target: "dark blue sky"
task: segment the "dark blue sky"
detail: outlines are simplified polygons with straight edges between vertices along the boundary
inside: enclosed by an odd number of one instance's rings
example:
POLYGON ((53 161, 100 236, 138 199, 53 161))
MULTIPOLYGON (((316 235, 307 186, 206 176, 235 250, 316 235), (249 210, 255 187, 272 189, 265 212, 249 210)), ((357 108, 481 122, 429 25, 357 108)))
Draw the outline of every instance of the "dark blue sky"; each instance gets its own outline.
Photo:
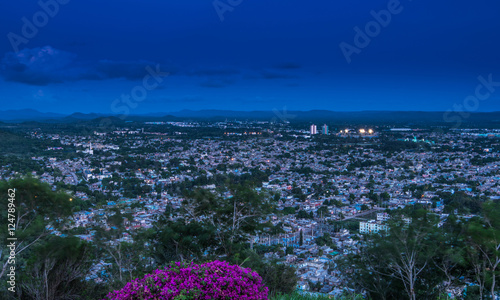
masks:
MULTIPOLYGON (((28 108, 56 112, 117 112, 125 107, 130 114, 158 111, 174 111, 185 109, 281 110, 285 107, 289 110, 325 109, 342 111, 365 110, 403 110, 444 111, 463 107, 465 97, 475 95, 479 76, 494 81, 493 87, 483 88, 484 100, 464 106, 470 111, 500 111, 500 2, 496 0, 459 1, 405 0, 351 0, 283 1, 261 0, 200 0, 182 1, 160 0, 41 0, 51 9, 59 8, 48 17, 36 0, 0 1, 0 99, 2 110, 28 108), (169 73, 158 86, 145 91, 142 79, 149 74, 145 66, 169 73), (355 43, 355 26, 364 32, 367 24, 372 24, 370 42, 360 39, 355 43), (383 11, 391 18, 384 26, 374 24, 373 12, 383 11), (347 60, 339 45, 344 42, 357 49, 347 60), (32 23, 35 16, 34 32, 24 29, 23 16, 32 23), (219 4, 219 14, 213 4, 219 4)), ((157 82, 148 77, 150 86, 157 82)))

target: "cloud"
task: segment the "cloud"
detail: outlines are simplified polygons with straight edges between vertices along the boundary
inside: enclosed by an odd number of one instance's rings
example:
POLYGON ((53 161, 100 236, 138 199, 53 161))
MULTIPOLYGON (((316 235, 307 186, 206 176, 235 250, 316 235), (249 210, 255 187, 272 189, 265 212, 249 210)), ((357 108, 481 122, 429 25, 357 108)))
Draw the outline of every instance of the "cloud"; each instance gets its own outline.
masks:
POLYGON ((236 75, 240 73, 238 70, 230 68, 213 68, 211 69, 200 69, 195 71, 191 71, 187 73, 187 75, 192 76, 201 76, 205 77, 205 76, 209 77, 213 76, 222 77, 236 75))
POLYGON ((204 78, 198 86, 209 88, 222 88, 226 87, 235 83, 239 77, 242 71, 232 68, 217 67, 215 68, 200 68, 195 70, 187 71, 185 75, 193 77, 199 77, 204 78))
POLYGON ((301 67, 301 65, 293 63, 282 63, 284 64, 279 64, 274 66, 274 68, 279 69, 289 70, 290 69, 300 69, 301 67))
POLYGON ((263 79, 289 79, 298 78, 297 76, 288 74, 275 72, 271 71, 262 71, 260 74, 263 79))
POLYGON ((3 77, 8 81, 12 81, 35 85, 45 85, 52 82, 62 82, 69 75, 68 72, 71 72, 69 67, 77 56, 69 52, 61 51, 47 46, 42 48, 24 49, 17 53, 10 52, 5 55, 1 62, 3 77))
POLYGON ((233 81, 228 79, 212 79, 214 78, 203 81, 204 82, 200 83, 200 86, 204 87, 213 88, 222 88, 230 85, 233 84, 233 81))
MULTIPOLYGON (((141 80, 148 72, 145 67, 151 66, 155 69, 156 63, 144 60, 125 60, 119 61, 113 60, 85 61, 78 58, 76 54, 54 48, 49 46, 30 49, 26 48, 16 53, 12 52, 6 53, 0 63, 0 73, 6 81, 18 82, 35 86, 42 86, 50 84, 83 80, 105 80, 122 78, 133 81, 141 80)), ((204 67, 180 72, 163 65, 159 66, 162 72, 167 72, 171 75, 175 74, 199 78, 198 85, 205 88, 222 88, 233 85, 243 78, 254 79, 291 79, 298 78, 292 71, 301 67, 297 64, 287 63, 277 65, 273 68, 261 70, 238 69, 228 66, 204 67)))
POLYGON ((119 61, 103 60, 98 62, 96 69, 97 74, 101 79, 124 78, 131 80, 141 79, 147 74, 146 67, 155 65, 155 63, 148 61, 119 61))
MULTIPOLYGON (((26 48, 16 53, 12 52, 6 53, 0 64, 1 73, 6 81, 10 81, 23 83, 31 85, 41 86, 54 83, 83 80, 101 80, 123 78, 130 80, 139 80, 148 74, 146 67, 149 66, 155 67, 156 63, 142 60, 136 61, 121 61, 103 60, 95 62, 78 60, 76 55, 72 53, 56 49, 50 46, 32 49, 26 48)), ((161 71, 167 71, 164 66, 160 66, 161 71)))

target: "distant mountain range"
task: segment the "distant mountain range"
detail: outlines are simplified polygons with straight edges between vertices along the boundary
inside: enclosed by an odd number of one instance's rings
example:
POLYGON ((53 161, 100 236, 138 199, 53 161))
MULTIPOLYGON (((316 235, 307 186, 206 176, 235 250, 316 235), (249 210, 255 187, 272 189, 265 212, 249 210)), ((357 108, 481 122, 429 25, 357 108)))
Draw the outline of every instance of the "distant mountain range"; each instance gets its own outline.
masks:
POLYGON ((0 121, 23 120, 34 120, 55 119, 62 118, 66 116, 66 115, 54 113, 43 113, 36 110, 30 109, 24 109, 20 110, 10 110, 0 111, 0 121))
MULTIPOLYGON (((158 121, 174 121, 190 119, 221 120, 229 119, 250 120, 265 120, 288 121, 292 122, 297 121, 303 122, 308 121, 323 122, 393 122, 416 123, 428 122, 439 123, 445 123, 445 116, 448 117, 450 124, 456 123, 453 117, 458 118, 458 114, 447 114, 443 112, 401 111, 372 111, 342 112, 323 110, 299 111, 242 111, 220 110, 183 110, 178 112, 159 112, 137 115, 130 115, 124 120, 137 121, 155 120, 158 121)), ((42 122, 69 122, 86 121, 109 116, 120 117, 117 115, 104 114, 96 113, 81 113, 77 112, 69 115, 48 112, 46 113, 31 109, 23 109, 21 110, 12 110, 0 111, 0 121, 12 123, 17 122, 35 121, 42 122)), ((476 113, 468 113, 468 117, 459 119, 465 123, 477 122, 486 123, 500 123, 500 112, 478 112, 476 113)))

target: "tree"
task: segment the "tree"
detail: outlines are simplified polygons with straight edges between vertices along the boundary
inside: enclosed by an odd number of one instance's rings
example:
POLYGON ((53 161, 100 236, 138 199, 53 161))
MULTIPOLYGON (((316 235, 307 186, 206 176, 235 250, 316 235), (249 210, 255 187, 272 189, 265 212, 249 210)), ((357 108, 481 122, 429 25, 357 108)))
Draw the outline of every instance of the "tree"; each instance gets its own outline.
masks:
POLYGON ((283 228, 283 223, 281 222, 275 225, 275 226, 271 223, 269 223, 269 229, 270 227, 269 233, 274 236, 285 233, 284 229, 283 228))
POLYGON ((126 281, 130 281, 141 274, 146 270, 144 255, 144 245, 134 241, 133 243, 127 242, 118 242, 108 245, 104 248, 112 258, 112 268, 118 271, 109 270, 113 274, 118 273, 118 277, 114 279, 115 283, 120 285, 125 283, 126 281), (129 274, 126 279, 125 276, 126 276, 125 272, 129 274))
POLYGON ((186 224, 192 220, 204 220, 198 224, 202 227, 206 225, 215 235, 215 241, 212 248, 216 253, 230 256, 234 254, 238 244, 247 243, 251 235, 262 233, 266 225, 258 222, 270 211, 271 206, 268 200, 262 194, 258 194, 251 186, 236 185, 232 185, 228 188, 233 197, 217 197, 209 191, 203 190, 196 190, 186 195, 187 199, 183 204, 183 211, 186 216, 184 220, 186 224))
POLYGON ((385 201, 386 201, 390 200, 390 196, 389 193, 385 192, 384 192, 380 194, 380 198, 384 200, 385 201))
POLYGON ((209 224, 193 221, 188 223, 181 219, 173 221, 163 215, 155 225, 152 240, 152 254, 156 262, 160 264, 164 264, 173 261, 183 261, 197 259, 201 259, 204 252, 214 255, 218 248, 224 246, 217 243, 216 239, 218 229, 209 224))
POLYGON ((304 210, 300 210, 297 214, 297 218, 307 219, 311 218, 310 214, 309 214, 305 211, 304 210))
POLYGON ((324 217, 329 215, 329 211, 327 206, 324 205, 322 206, 318 209, 316 214, 318 215, 316 216, 322 216, 324 217))
MULTIPOLYGON (((4 181, 0 182, 0 205, 5 208, 8 207, 9 214, 5 213, 0 214, 0 224, 12 224, 9 220, 15 221, 15 236, 17 240, 15 251, 19 262, 24 252, 37 244, 42 242, 44 238, 48 237, 50 231, 46 228, 50 226, 54 229, 61 229, 67 221, 66 217, 72 213, 73 206, 79 205, 81 201, 76 200, 72 201, 72 197, 62 192, 54 192, 47 183, 43 183, 36 179, 28 177, 24 179, 15 179, 8 182, 4 181)), ((0 249, 0 261, 2 264, 2 268, 0 272, 0 278, 2 278, 8 265, 7 260, 8 254, 4 255, 4 248, 0 249)), ((6 226, 0 227, 0 239, 5 241, 9 233, 6 226)))
MULTIPOLYGON (((388 269, 392 272, 390 275, 402 281, 406 292, 410 300, 416 300, 418 292, 416 290, 419 285, 425 285, 422 275, 436 252, 437 246, 434 242, 434 236, 437 235, 436 227, 438 220, 436 216, 428 214, 425 210, 417 210, 411 212, 411 221, 409 225, 404 218, 398 218, 392 223, 389 231, 388 238, 380 242, 381 249, 387 256, 388 269)), ((425 291, 426 295, 431 294, 436 285, 429 284, 425 291)))
POLYGON ((445 281, 443 285, 442 292, 445 292, 447 287, 451 286, 465 273, 464 270, 467 266, 466 258, 467 254, 466 236, 465 231, 466 229, 464 225, 455 215, 451 214, 447 219, 441 228, 442 234, 436 235, 435 243, 439 245, 436 255, 432 259, 434 266, 440 270, 444 276, 445 281))
POLYGON ((323 233, 323 235, 315 239, 316 244, 319 246, 326 246, 324 245, 331 247, 335 247, 332 240, 331 236, 327 233, 323 233))
POLYGON ((356 196, 355 195, 351 193, 350 195, 349 193, 349 198, 348 198, 351 203, 353 203, 354 199, 355 201, 356 196))
POLYGON ((457 210, 461 213, 473 213, 475 214, 480 212, 481 210, 482 199, 479 197, 472 197, 462 191, 458 191, 454 194, 444 193, 440 194, 444 197, 445 211, 450 212, 457 210))
POLYGON ((31 299, 42 299, 46 300, 65 299, 73 299, 79 296, 86 288, 85 276, 89 273, 92 261, 90 245, 75 237, 59 238, 61 237, 53 237, 42 244, 35 247, 27 263, 27 268, 23 271, 25 272, 21 278, 20 287, 22 294, 27 296, 31 299))
POLYGON ((500 203, 491 201, 485 203, 483 206, 483 219, 479 219, 477 218, 469 223, 468 236, 471 246, 472 262, 476 274, 476 278, 479 282, 481 286, 484 286, 485 276, 485 272, 488 272, 491 282, 490 292, 493 299, 495 298, 496 280, 499 272, 500 260, 500 203))
POLYGON ((283 264, 279 264, 276 262, 272 262, 270 263, 261 265, 261 268, 255 269, 262 278, 264 283, 269 289, 270 295, 273 296, 279 293, 286 294, 292 293, 295 289, 298 279, 296 275, 295 270, 293 267, 283 264))
POLYGON ((338 263, 340 269, 349 280, 350 285, 357 290, 362 291, 367 291, 371 299, 381 299, 383 300, 392 298, 396 299, 403 295, 397 293, 392 286, 394 285, 394 279, 390 276, 385 263, 384 253, 380 252, 373 239, 368 239, 364 244, 364 248, 361 248, 361 252, 349 255, 338 263))
POLYGON ((133 233, 132 238, 130 242, 121 241, 120 238, 123 237, 124 230, 119 228, 106 231, 99 227, 94 229, 94 242, 98 249, 98 254, 101 259, 107 262, 111 263, 111 267, 106 271, 109 275, 108 281, 109 285, 117 287, 123 285, 126 281, 143 274, 143 273, 151 263, 149 252, 149 248, 145 246, 146 240, 152 235, 145 230, 139 230, 133 233))
MULTIPOLYGON (((400 290, 397 284, 402 284, 402 289, 410 300, 414 300, 423 297, 428 297, 439 292, 435 289, 442 281, 437 269, 430 262, 435 256, 439 246, 434 242, 438 239, 439 233, 437 223, 439 219, 422 209, 411 208, 404 212, 408 218, 403 215, 393 217, 388 225, 389 229, 387 233, 383 232, 368 236, 358 258, 353 258, 355 270, 361 270, 358 278, 367 289, 380 294, 382 298, 387 297, 387 288, 393 292, 400 290), (377 283, 373 281, 377 277, 377 283)), ((396 297, 401 298, 401 295, 396 297)))
POLYGON ((113 226, 118 228, 122 228, 123 227, 124 219, 121 213, 120 209, 115 207, 109 211, 113 213, 114 214, 107 217, 107 222, 109 226, 113 226))

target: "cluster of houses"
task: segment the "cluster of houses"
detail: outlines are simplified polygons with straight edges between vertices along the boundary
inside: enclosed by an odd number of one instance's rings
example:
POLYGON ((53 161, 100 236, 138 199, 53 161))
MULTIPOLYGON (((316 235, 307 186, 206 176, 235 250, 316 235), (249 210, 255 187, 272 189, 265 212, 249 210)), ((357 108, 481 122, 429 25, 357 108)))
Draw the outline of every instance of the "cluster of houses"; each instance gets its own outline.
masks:
MULTIPOLYGON (((125 221, 126 230, 132 231, 141 228, 150 228, 167 206, 179 208, 183 200, 182 191, 169 189, 172 185, 205 177, 209 180, 218 174, 243 175, 257 169, 267 173, 268 177, 256 191, 270 195, 277 195, 276 213, 263 218, 275 224, 283 224, 283 234, 273 236, 264 234, 252 237, 252 243, 293 247, 293 254, 283 255, 268 253, 269 258, 278 255, 285 263, 296 266, 300 289, 308 291, 311 283, 322 283, 321 292, 335 294, 342 290, 341 276, 335 267, 337 258, 357 250, 358 244, 355 235, 387 231, 387 214, 383 211, 418 203, 426 205, 435 213, 444 214, 445 206, 438 192, 454 193, 460 190, 470 196, 486 195, 492 199, 500 198, 499 156, 496 135, 484 135, 480 132, 456 131, 442 134, 418 132, 408 130, 396 132, 403 143, 418 143, 421 139, 434 141, 426 144, 430 151, 411 148, 390 152, 376 149, 378 134, 368 138, 343 134, 336 139, 359 138, 359 143, 347 144, 338 148, 302 136, 308 132, 289 128, 267 132, 265 137, 227 135, 230 129, 246 128, 248 132, 263 132, 262 124, 234 123, 232 128, 228 123, 219 123, 210 126, 228 129, 224 137, 183 139, 163 133, 126 128, 107 133, 97 133, 90 137, 37 133, 34 138, 58 140, 62 146, 46 150, 48 155, 31 158, 47 169, 42 174, 32 173, 43 181, 52 184, 62 182, 67 185, 86 185, 89 191, 112 195, 114 200, 101 207, 74 213, 72 227, 89 229, 87 233, 78 235, 83 239, 93 241, 92 227, 101 226, 107 230, 113 230, 106 220, 112 209, 116 208, 133 217, 125 221), (329 222, 356 220, 366 214, 376 214, 376 219, 360 221, 358 231, 328 227, 329 222), (125 198, 127 188, 122 182, 132 178, 138 180, 141 186, 151 187, 147 193, 125 198), (317 245, 316 238, 326 233, 332 240, 333 248, 317 245), (71 148, 78 154, 73 159, 59 158, 56 153, 71 148), (125 166, 132 161, 147 161, 146 167, 131 169, 125 166), (428 186, 421 194, 416 195, 410 186, 428 186)), ((19 173, 2 165, 0 174, 3 179, 14 177, 19 173)), ((153 124, 158 126, 193 127, 201 127, 198 123, 181 123, 171 124, 153 124)), ((79 190, 74 196, 92 202, 91 195, 79 190)), ((199 186, 216 193, 218 186, 210 182, 199 186)), ((128 240, 131 236, 125 235, 121 239, 128 240)), ((230 197, 227 191, 220 196, 230 197)))

